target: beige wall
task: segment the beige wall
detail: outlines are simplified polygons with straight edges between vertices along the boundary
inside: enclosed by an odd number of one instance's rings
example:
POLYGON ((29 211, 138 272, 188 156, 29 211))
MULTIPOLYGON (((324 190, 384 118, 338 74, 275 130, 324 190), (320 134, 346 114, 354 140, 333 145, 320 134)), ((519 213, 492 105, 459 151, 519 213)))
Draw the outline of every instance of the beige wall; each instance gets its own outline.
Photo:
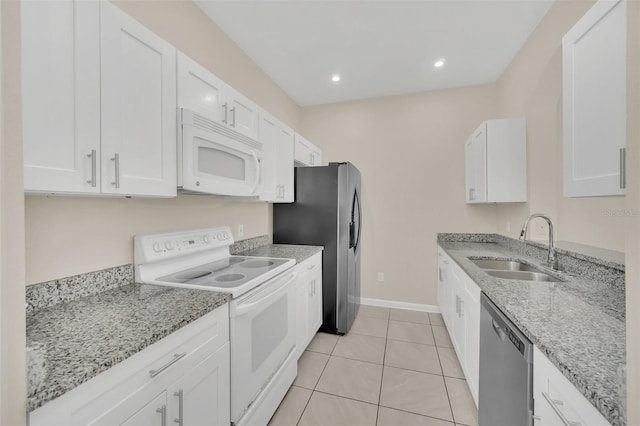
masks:
POLYGON ((626 198, 626 209, 634 214, 626 218, 626 264, 627 366, 627 395, 628 425, 640 425, 640 405, 636 403, 629 403, 640 401, 640 120, 636 119, 640 114, 640 2, 628 2, 628 43, 627 50, 628 54, 627 83, 628 87, 627 98, 627 113, 630 118, 627 123, 628 188, 626 198))
MULTIPOLYGON (((561 38, 592 5, 593 1, 568 1, 562 0, 555 3, 535 31, 497 82, 498 94, 498 112, 500 116, 527 116, 528 136, 528 179, 529 201, 525 204, 499 206, 497 210, 497 229, 501 233, 516 237, 528 213, 542 212, 550 214, 556 226, 556 238, 621 251, 625 250, 625 218, 613 217, 606 214, 609 210, 623 211, 625 204, 625 197, 583 198, 564 198, 562 188, 562 58, 561 38), (507 222, 511 222, 511 232, 506 231, 507 222)), ((546 238, 547 230, 543 221, 533 224, 533 238, 546 238)))
MULTIPOLYGON (((271 233, 271 208, 270 204, 230 201, 223 197, 182 195, 175 199, 127 199, 51 197, 31 196, 26 198, 26 283, 30 284, 132 262, 132 236, 138 233, 228 224, 233 226, 234 236, 238 224, 244 224, 245 238, 271 233)), ((299 117, 299 107, 191 1, 144 1, 117 1, 118 5, 126 12, 192 58, 199 62, 235 88, 290 126, 296 128, 299 117)))
POLYGON ((363 237, 361 281, 362 297, 436 305, 436 260, 435 241, 437 232, 495 232, 495 206, 467 206, 464 200, 464 151, 462 143, 482 121, 495 116, 496 92, 494 84, 446 90, 303 108, 300 123, 303 134, 323 149, 323 162, 351 160, 362 172, 363 211, 363 237), (385 272, 385 282, 377 282, 377 272, 385 272))
POLYGON ((22 155, 21 133, 20 94, 18 89, 20 85, 20 57, 19 44, 15 42, 19 34, 19 4, 14 2, 0 2, 1 19, 0 32, 1 45, 0 56, 0 149, 0 425, 25 425, 26 403, 25 362, 25 353, 24 236, 24 219, 22 155))

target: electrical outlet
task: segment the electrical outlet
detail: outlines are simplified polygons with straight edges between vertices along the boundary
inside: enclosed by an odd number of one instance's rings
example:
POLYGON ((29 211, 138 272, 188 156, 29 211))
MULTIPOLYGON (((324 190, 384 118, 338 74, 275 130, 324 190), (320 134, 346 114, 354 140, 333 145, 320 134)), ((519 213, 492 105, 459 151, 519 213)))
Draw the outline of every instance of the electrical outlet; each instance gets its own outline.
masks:
POLYGON ((378 272, 378 282, 384 282, 384 273, 382 272, 378 272))
POLYGON ((244 236, 244 229, 243 224, 239 224, 238 226, 237 233, 238 238, 240 238, 244 236))

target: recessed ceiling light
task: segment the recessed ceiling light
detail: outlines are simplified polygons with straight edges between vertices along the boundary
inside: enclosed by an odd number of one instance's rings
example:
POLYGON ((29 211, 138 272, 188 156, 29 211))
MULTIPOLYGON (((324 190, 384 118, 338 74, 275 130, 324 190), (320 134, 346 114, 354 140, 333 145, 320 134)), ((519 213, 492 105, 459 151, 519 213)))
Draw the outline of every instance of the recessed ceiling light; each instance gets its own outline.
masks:
POLYGON ((440 68, 445 64, 445 60, 443 59, 439 59, 432 65, 436 68, 440 68))
POLYGON ((340 76, 338 74, 334 74, 331 78, 332 81, 335 82, 339 82, 340 80, 340 76))

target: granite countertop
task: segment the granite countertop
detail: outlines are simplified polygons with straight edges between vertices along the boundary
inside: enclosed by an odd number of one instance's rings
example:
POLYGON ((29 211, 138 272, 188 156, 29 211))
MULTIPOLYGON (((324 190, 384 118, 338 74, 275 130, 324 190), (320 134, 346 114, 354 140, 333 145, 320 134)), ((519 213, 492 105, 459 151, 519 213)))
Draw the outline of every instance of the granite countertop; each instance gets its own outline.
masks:
MULTIPOLYGON (((231 295, 224 293, 133 283, 133 269, 131 264, 38 284, 27 288, 27 347, 28 389, 27 410, 31 411, 60 396, 229 301, 231 295)), ((271 245, 264 236, 239 242, 232 247, 232 253, 246 256, 292 258, 297 264, 322 251, 323 246, 271 245)))
POLYGON ((570 381, 603 415, 614 426, 626 424, 624 412, 624 373, 626 340, 625 329, 624 266, 610 261, 591 263, 585 261, 585 256, 567 251, 559 251, 560 270, 569 271, 555 274, 564 282, 539 282, 501 279, 490 276, 472 262, 468 257, 519 260, 539 267, 546 258, 545 248, 499 236, 490 235, 486 238, 473 238, 474 234, 458 234, 472 236, 468 241, 461 241, 457 234, 440 234, 437 242, 498 307, 551 361, 570 381))
POLYGON ((300 263, 310 257, 324 249, 322 246, 291 245, 279 244, 268 244, 263 246, 236 253, 235 254, 247 256, 285 258, 295 259, 296 263, 300 263))
POLYGON ((97 375, 229 301, 229 294, 140 284, 128 284, 86 297, 34 310, 27 314, 26 321, 29 391, 26 410, 31 411, 60 396, 97 375))

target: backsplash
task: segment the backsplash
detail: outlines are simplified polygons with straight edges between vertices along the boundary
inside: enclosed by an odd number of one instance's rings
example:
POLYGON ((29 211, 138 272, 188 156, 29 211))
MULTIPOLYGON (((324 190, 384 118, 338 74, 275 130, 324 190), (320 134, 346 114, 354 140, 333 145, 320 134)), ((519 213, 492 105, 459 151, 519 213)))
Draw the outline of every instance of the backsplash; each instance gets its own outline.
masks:
MULTIPOLYGON (((26 312, 30 313, 36 310, 71 301, 103 292, 111 289, 134 283, 133 263, 114 267, 44 282, 32 285, 26 287, 26 312)), ((234 254, 271 244, 273 236, 267 235, 260 236, 238 241, 230 246, 230 253, 234 254)))
POLYGON ((250 250, 267 245, 272 243, 273 240, 272 235, 264 235, 256 237, 250 238, 243 240, 237 241, 232 245, 230 247, 230 254, 234 255, 244 251, 250 250))
POLYGON ((127 264, 101 270, 40 283, 26 287, 26 312, 29 313, 39 309, 75 300, 103 292, 114 288, 133 283, 133 264, 127 264))

